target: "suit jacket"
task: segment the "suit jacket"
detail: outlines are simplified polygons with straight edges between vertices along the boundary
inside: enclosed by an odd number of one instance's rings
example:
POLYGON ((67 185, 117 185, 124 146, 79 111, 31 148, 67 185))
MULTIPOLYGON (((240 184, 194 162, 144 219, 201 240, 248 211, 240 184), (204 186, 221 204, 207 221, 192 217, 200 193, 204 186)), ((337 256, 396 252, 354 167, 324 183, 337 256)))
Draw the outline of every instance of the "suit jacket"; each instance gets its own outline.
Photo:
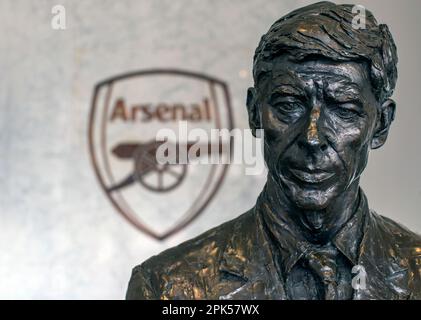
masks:
MULTIPOLYGON (((275 267, 273 251, 262 225, 261 217, 254 208, 234 219, 208 231, 197 237, 152 257, 133 269, 126 297, 128 299, 274 299, 281 300, 288 299, 285 290, 284 281, 285 277, 279 269, 275 267)), ((354 290, 353 296, 354 300, 367 299, 421 299, 421 237, 395 222, 367 209, 364 225, 364 234, 359 246, 358 265, 363 266, 366 272, 366 289, 354 290)))

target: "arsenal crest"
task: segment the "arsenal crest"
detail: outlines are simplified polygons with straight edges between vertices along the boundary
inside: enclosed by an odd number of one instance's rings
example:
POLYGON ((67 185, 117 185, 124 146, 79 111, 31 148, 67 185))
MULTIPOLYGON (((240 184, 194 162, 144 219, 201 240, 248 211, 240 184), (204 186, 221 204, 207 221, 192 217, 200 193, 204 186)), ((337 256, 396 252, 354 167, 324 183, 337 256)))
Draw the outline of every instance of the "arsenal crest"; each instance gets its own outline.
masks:
MULTIPOLYGON (((228 163, 192 163, 180 161, 170 162, 158 161, 157 152, 163 144, 170 145, 178 152, 184 148, 187 152, 193 148, 200 150, 195 155, 199 157, 208 157, 213 152, 221 153, 225 150, 219 141, 216 146, 209 143, 208 148, 197 148, 197 141, 186 132, 199 129, 210 133, 216 129, 233 130, 233 120, 228 89, 225 83, 217 79, 201 74, 177 70, 145 70, 111 78, 100 83, 95 87, 89 119, 89 147, 94 170, 101 186, 115 209, 132 224, 143 232, 159 240, 166 238, 186 226, 203 211, 215 195, 225 176, 228 163), (164 129, 176 133, 179 139, 157 140, 158 133, 164 129)), ((232 144, 228 152, 232 154, 232 144)))

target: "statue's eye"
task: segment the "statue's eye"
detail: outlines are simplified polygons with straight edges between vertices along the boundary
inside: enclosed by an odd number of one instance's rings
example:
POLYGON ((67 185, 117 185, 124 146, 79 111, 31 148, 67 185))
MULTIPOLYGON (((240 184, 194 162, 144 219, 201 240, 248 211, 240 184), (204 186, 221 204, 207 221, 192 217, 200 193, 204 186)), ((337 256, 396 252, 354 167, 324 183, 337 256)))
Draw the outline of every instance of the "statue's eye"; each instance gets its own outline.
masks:
POLYGON ((343 103, 345 104, 340 104, 332 106, 331 109, 335 114, 336 115, 342 119, 349 121, 354 120, 361 116, 361 114, 357 109, 357 108, 354 104, 350 103, 343 103))
POLYGON ((299 108, 299 104, 295 103, 292 103, 288 102, 286 103, 281 103, 277 105, 276 106, 277 109, 279 109, 279 111, 287 113, 294 112, 299 108))
POLYGON ((300 101, 279 101, 277 102, 272 104, 272 107, 279 120, 286 122, 291 122, 295 121, 302 116, 305 112, 305 108, 300 101))

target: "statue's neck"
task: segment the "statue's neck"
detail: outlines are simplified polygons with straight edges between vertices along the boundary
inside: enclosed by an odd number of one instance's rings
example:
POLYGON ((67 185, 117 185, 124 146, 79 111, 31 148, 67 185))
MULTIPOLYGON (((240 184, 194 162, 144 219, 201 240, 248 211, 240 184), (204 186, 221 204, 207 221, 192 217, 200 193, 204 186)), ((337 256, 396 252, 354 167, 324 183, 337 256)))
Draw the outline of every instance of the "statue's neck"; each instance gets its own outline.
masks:
POLYGON ((283 189, 269 174, 267 183, 265 187, 265 199, 273 210, 283 216, 278 218, 286 219, 297 225, 299 229, 307 240, 314 243, 324 243, 330 240, 346 223, 357 209, 359 202, 359 179, 355 180, 346 191, 336 198, 332 200, 327 207, 321 210, 308 210, 297 207, 285 194, 283 189))

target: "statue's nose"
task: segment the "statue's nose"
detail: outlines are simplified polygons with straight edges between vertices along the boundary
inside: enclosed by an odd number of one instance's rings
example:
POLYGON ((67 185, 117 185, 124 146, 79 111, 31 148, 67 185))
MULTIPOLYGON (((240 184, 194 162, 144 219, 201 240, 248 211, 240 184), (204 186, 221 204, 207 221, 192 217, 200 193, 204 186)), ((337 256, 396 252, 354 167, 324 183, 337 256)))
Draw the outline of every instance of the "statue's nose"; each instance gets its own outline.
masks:
POLYGON ((311 110, 310 117, 310 121, 307 130, 307 140, 309 144, 318 144, 320 143, 318 130, 317 125, 320 115, 320 109, 319 107, 315 107, 311 110))
POLYGON ((323 152, 327 147, 327 143, 323 135, 320 131, 319 122, 320 117, 321 113, 321 109, 320 106, 315 106, 311 109, 308 125, 305 130, 304 139, 301 139, 301 146, 305 146, 313 148, 320 148, 323 152))

